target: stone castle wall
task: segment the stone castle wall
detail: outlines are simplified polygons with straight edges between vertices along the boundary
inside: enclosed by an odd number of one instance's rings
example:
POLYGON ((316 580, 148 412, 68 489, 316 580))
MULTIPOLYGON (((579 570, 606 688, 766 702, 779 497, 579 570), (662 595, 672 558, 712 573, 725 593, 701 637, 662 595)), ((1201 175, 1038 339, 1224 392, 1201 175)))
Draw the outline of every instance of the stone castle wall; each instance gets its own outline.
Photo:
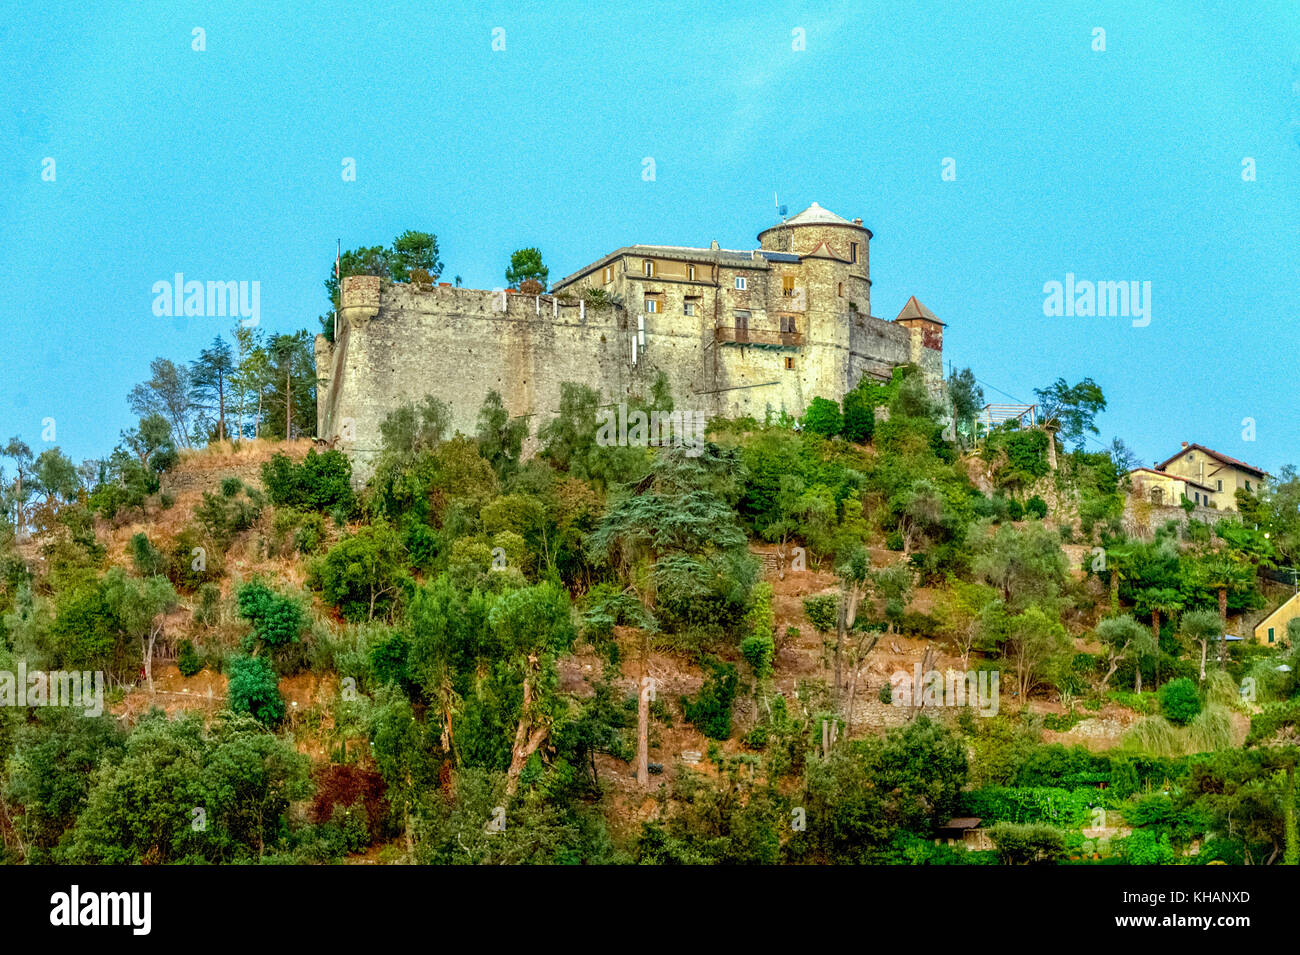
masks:
POLYGON ((587 307, 576 299, 381 282, 376 276, 345 277, 336 342, 317 337, 318 435, 351 455, 358 478, 363 480, 381 446, 379 424, 396 406, 432 394, 449 404, 454 430, 474 434, 480 407, 490 390, 499 392, 510 415, 529 417, 531 436, 559 409, 560 385, 568 380, 594 387, 610 403, 648 394, 659 373, 666 375, 677 409, 715 415, 764 417, 768 411, 800 414, 814 395, 838 399, 864 375, 885 376, 893 366, 915 360, 941 382, 941 355, 920 345, 919 333, 860 313, 846 312, 839 328, 813 326, 799 349, 718 344, 712 315, 692 318, 673 313, 640 316, 619 306, 587 307), (794 371, 785 368, 785 356, 797 355, 794 371))

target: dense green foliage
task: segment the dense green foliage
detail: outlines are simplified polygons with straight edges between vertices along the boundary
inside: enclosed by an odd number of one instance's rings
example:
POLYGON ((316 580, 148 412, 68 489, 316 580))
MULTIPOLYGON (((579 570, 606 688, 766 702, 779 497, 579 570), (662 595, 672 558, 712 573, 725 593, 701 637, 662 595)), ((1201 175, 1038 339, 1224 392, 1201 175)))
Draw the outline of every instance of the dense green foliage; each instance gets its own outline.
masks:
MULTIPOLYGON (((1300 557, 1300 476, 1290 469, 1260 493, 1239 495, 1242 519, 1150 521, 1126 488, 1123 449, 1083 450, 1106 400, 1091 379, 1039 389, 1050 427, 982 427, 980 384, 966 368, 940 389, 911 365, 809 405, 802 419, 712 420, 698 445, 644 446, 600 437, 609 409, 593 388, 569 382, 526 457, 530 426, 489 394, 469 435, 453 432, 451 408, 429 395, 392 408, 364 488, 342 453, 280 445, 252 478, 235 464, 195 488, 188 466, 196 444, 250 436, 228 387, 281 373, 282 433, 300 410, 293 351, 238 339, 239 354, 208 347, 192 370, 159 361, 136 397, 142 419, 108 461, 80 469, 54 448, 36 455, 16 437, 1 452, 15 476, 0 480, 0 674, 25 667, 103 672, 104 712, 87 716, 65 706, 0 706, 0 841, 6 861, 96 863, 329 862, 374 849, 383 861, 570 864, 593 863, 1179 864, 1300 862, 1294 793, 1300 625, 1267 646, 1222 639, 1283 594, 1261 573, 1300 557), (971 688, 965 701, 913 689, 911 667, 921 665, 971 688), (979 817, 983 849, 940 839, 953 816, 979 817), (1045 739, 1098 740, 1097 751, 1045 739), (993 686, 995 706, 982 707, 976 690, 993 686)), ((424 283, 440 269, 434 237, 408 232, 390 248, 350 252, 345 273, 424 283)), ((630 412, 673 409, 664 379, 625 401, 630 412)), ((546 282, 540 256, 523 249, 510 265, 513 282, 546 282)))

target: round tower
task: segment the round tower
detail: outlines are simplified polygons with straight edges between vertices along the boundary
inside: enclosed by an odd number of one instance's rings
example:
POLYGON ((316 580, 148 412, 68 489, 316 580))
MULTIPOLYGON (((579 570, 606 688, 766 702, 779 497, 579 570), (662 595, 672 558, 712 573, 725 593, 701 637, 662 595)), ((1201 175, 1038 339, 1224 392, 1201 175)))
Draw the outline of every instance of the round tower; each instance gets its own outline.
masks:
POLYGON ((851 302, 864 314, 870 315, 869 242, 873 235, 860 218, 849 221, 815 203, 794 216, 770 227, 758 234, 760 249, 825 259, 834 263, 835 293, 851 302))

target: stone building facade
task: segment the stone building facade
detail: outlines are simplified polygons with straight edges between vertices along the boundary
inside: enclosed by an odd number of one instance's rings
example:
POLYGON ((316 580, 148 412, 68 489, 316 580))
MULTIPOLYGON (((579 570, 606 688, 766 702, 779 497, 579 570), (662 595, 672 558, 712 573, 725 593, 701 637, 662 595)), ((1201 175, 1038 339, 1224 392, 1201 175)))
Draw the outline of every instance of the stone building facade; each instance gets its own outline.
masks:
POLYGON ((473 434, 479 409, 490 390, 499 391, 510 414, 530 417, 531 434, 558 409, 561 382, 572 381, 595 387, 609 403, 648 394, 658 375, 666 375, 677 409, 727 416, 800 415, 814 396, 838 400, 864 376, 887 378, 894 367, 910 362, 920 366, 936 395, 942 390, 942 322, 912 297, 894 322, 870 316, 869 230, 816 205, 759 233, 759 248, 751 251, 642 245, 622 247, 557 282, 549 295, 386 283, 368 275, 343 279, 336 341, 317 336, 318 435, 351 453, 361 474, 379 447, 379 422, 399 403, 432 394, 449 404, 455 429, 473 434))

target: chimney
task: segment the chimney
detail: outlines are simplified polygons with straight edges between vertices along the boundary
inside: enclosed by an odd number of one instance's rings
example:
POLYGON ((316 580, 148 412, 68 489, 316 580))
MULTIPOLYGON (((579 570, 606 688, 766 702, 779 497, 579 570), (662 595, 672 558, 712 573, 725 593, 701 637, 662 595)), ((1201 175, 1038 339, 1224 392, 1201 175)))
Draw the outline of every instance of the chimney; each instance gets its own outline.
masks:
POLYGON ((1182 448, 1184 448, 1184 449, 1188 447, 1188 442, 1184 441, 1181 444, 1182 448))
POLYGON ((854 219, 853 222, 854 225, 861 227, 864 221, 859 217, 854 219))
POLYGON ((711 241, 710 250, 719 250, 719 244, 716 239, 711 241))

